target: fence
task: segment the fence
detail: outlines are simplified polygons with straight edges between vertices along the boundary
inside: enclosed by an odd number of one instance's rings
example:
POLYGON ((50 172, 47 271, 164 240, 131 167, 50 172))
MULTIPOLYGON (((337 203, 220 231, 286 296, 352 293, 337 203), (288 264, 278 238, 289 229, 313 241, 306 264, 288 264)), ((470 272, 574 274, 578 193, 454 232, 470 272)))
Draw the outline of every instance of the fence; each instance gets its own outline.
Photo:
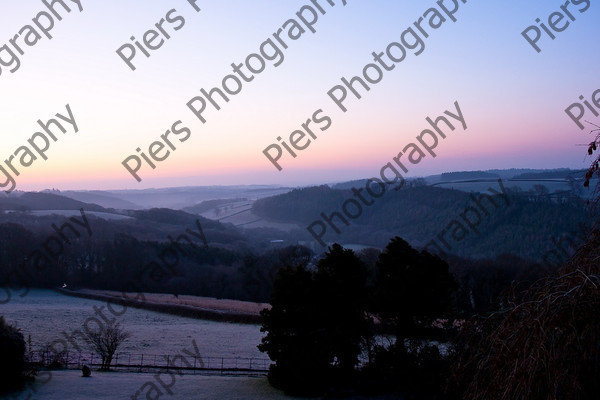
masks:
MULTIPOLYGON (((263 375, 267 373, 271 361, 266 358, 222 357, 202 357, 173 355, 137 354, 129 353, 115 353, 111 365, 111 370, 122 371, 148 372, 156 370, 172 369, 193 374, 209 373, 232 374, 253 374, 263 375)), ((101 357, 93 353, 72 353, 68 352, 56 353, 48 350, 30 351, 27 356, 30 366, 61 369, 79 369, 84 365, 94 368, 101 368, 101 357)))

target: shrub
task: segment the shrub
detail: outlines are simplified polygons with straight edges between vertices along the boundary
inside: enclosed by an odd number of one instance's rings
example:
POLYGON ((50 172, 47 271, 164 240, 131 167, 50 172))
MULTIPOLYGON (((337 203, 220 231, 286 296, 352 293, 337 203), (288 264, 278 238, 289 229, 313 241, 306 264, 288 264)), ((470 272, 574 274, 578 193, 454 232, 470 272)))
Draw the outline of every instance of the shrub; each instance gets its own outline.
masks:
POLYGON ((600 307, 600 267, 597 262, 600 257, 600 232, 594 231, 589 234, 587 242, 557 274, 539 282, 526 293, 524 300, 502 313, 481 321, 473 321, 464 348, 464 354, 460 357, 455 371, 459 382, 459 386, 468 400, 507 399, 526 399, 573 400, 596 399, 600 390, 600 321, 597 314, 600 307))
POLYGON ((0 393, 5 393, 22 388, 25 382, 24 372, 25 366, 25 341, 23 335, 17 328, 6 323, 4 317, 0 316, 0 353, 1 357, 0 368, 0 393))

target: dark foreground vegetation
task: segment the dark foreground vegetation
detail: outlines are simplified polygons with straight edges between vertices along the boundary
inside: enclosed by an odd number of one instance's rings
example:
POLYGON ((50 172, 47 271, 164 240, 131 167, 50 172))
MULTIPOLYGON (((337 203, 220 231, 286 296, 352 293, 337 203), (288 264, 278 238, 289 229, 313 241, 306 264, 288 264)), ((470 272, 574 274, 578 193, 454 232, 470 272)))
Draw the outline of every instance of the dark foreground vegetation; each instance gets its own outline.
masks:
POLYGON ((16 390, 21 389, 30 377, 29 373, 26 371, 25 358, 25 341, 23 335, 19 330, 5 322, 4 318, 0 316, 0 395, 16 390))
POLYGON ((301 265, 280 270, 276 279, 271 303, 272 309, 263 311, 263 331, 267 332, 259 349, 267 353, 275 363, 271 368, 269 376, 271 384, 292 394, 308 394, 317 395, 332 391, 343 393, 350 391, 363 391, 367 393, 398 391, 424 391, 434 394, 441 390, 448 371, 447 359, 441 356, 436 346, 426 344, 427 338, 450 339, 452 329, 441 329, 434 326, 436 319, 451 316, 452 294, 458 286, 444 261, 427 253, 414 250, 402 239, 394 238, 378 258, 374 272, 370 271, 364 263, 350 250, 335 244, 313 270, 301 265), (383 344, 378 336, 391 334, 392 343, 383 344))
POLYGON ((274 283, 270 310, 263 310, 263 331, 267 333, 258 349, 267 353, 274 362, 268 375, 272 385, 294 395, 395 394, 398 398, 433 399, 596 399, 600 386, 600 266, 600 231, 589 232, 588 240, 568 263, 553 271, 539 269, 535 272, 514 258, 503 259, 504 264, 479 263, 480 270, 473 264, 453 275, 447 262, 424 251, 417 251, 401 238, 395 237, 370 267, 350 250, 334 244, 316 266, 300 264, 279 270, 274 283))

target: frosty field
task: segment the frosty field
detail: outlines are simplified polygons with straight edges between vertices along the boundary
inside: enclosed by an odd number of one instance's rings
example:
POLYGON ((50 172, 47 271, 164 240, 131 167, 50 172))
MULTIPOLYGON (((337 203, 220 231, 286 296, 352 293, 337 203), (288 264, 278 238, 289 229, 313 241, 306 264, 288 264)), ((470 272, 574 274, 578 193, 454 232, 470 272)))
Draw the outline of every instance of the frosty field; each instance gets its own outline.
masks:
MULTIPOLYGON (((191 319, 130 308, 118 319, 133 336, 125 342, 119 352, 154 354, 176 354, 185 348, 189 349, 194 338, 203 357, 213 356, 224 357, 265 357, 256 347, 262 336, 259 325, 224 323, 191 319)), ((20 328, 26 338, 31 335, 33 347, 37 348, 58 338, 64 338, 63 331, 68 333, 80 328, 85 319, 95 315, 93 307, 107 306, 99 301, 66 296, 53 291, 35 289, 22 298, 15 294, 10 303, 0 306, 0 313, 9 322, 20 328)), ((94 371, 91 378, 82 378, 79 370, 51 371, 52 377, 46 382, 48 376, 40 374, 35 385, 15 397, 5 397, 9 399, 130 399, 141 386, 154 379, 154 373, 109 372, 105 373, 94 371)), ((164 394, 174 399, 273 399, 286 398, 283 394, 269 386, 265 377, 184 375, 178 376, 172 390, 174 395, 164 394)), ((88 350, 82 342, 81 348, 88 350)), ((142 393, 139 398, 146 398, 142 393)))
MULTIPOLYGON (((265 358, 264 354, 260 353, 256 347, 260 342, 262 336, 259 325, 226 323, 186 318, 132 308, 128 308, 126 312, 116 319, 133 335, 122 346, 118 351, 123 353, 166 354, 176 354, 184 348, 189 348, 194 338, 203 356, 265 358)), ((64 331, 68 334, 77 329, 82 329, 82 325, 88 317, 97 315, 92 307, 105 307, 105 316, 112 317, 111 313, 106 310, 106 303, 94 300, 66 296, 50 290, 39 290, 35 289, 23 298, 16 294, 9 303, 0 306, 0 313, 9 322, 20 328, 26 339, 31 334, 33 347, 38 348, 57 339, 65 339, 64 331)), ((121 311, 121 306, 115 305, 115 311, 121 311)), ((80 341, 82 350, 86 346, 80 341)))
MULTIPOLYGON (((135 394, 146 382, 153 381, 153 374, 133 373, 104 373, 94 372, 90 378, 83 378, 80 371, 69 370, 67 371, 53 371, 51 380, 45 384, 37 384, 31 389, 15 397, 8 396, 0 398, 4 400, 25 400, 30 393, 29 399, 54 400, 78 400, 82 399, 105 400, 128 400, 134 398, 135 394)), ((201 400, 224 399, 255 400, 264 399, 271 400, 286 399, 290 398, 269 386, 266 378, 246 377, 229 377, 215 376, 185 375, 176 379, 171 389, 172 396, 162 389, 163 394, 156 398, 166 398, 180 400, 201 400)), ((138 399, 146 399, 143 393, 138 399)))

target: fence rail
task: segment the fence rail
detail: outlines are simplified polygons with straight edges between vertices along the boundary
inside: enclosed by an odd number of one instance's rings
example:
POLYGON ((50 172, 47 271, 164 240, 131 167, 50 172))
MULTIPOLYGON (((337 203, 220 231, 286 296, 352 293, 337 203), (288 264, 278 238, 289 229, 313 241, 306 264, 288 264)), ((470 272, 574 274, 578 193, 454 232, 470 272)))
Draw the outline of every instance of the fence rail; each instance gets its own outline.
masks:
MULTIPOLYGON (((218 357, 214 356, 206 357, 199 357, 174 355, 137 354, 131 353, 116 353, 113 358, 110 370, 144 372, 168 369, 195 374, 205 373, 238 374, 266 374, 271 363, 268 358, 218 357)), ((99 355, 92 353, 74 353, 70 352, 56 353, 49 350, 42 351, 30 351, 27 355, 28 363, 33 366, 52 368, 79 369, 86 364, 91 368, 100 368, 102 364, 99 355)))

